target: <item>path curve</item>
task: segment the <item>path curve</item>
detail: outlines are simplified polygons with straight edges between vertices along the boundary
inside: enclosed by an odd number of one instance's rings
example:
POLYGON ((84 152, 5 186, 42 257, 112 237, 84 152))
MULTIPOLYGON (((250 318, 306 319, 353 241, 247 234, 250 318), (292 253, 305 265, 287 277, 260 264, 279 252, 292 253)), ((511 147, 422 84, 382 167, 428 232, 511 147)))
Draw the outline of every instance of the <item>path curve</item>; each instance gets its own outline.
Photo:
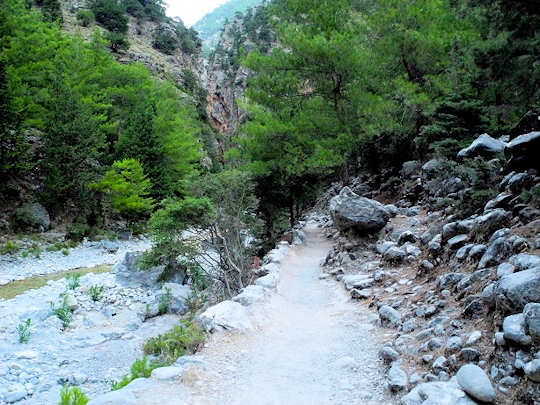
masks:
POLYGON ((377 351, 382 342, 382 334, 368 319, 370 313, 365 307, 351 301, 342 286, 330 279, 320 279, 321 272, 320 263, 332 245, 313 224, 306 229, 307 239, 306 243, 293 249, 282 263, 281 278, 277 292, 268 301, 252 310, 251 316, 256 326, 256 330, 246 333, 218 333, 211 337, 207 346, 196 356, 206 363, 205 367, 183 378, 183 384, 170 382, 157 383, 150 392, 139 393, 137 403, 149 405, 155 404, 240 405, 294 405, 389 404, 393 402, 385 393, 381 364, 377 358, 377 351))

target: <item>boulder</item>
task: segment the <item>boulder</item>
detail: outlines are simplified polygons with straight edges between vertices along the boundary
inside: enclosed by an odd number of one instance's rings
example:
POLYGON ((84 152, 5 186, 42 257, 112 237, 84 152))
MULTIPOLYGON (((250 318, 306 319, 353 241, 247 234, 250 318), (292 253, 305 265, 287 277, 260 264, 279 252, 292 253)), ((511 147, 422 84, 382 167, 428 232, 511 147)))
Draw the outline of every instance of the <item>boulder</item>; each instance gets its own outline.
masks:
POLYGON ((532 341, 531 337, 526 333, 526 327, 524 315, 522 313, 518 314, 512 315, 506 317, 503 322, 503 327, 504 337, 506 341, 511 341, 518 344, 523 345, 530 345, 532 341))
POLYGON ((388 305, 384 305, 379 308, 379 316, 383 323, 384 324, 388 324, 395 328, 399 327, 402 323, 402 316, 399 311, 396 310, 388 305))
POLYGON ((120 246, 118 242, 107 240, 102 240, 99 245, 103 249, 108 253, 116 253, 119 249, 120 246))
POLYGON ((522 311, 526 304, 533 302, 537 303, 540 302, 540 266, 534 268, 518 272, 501 277, 495 288, 496 302, 498 307, 508 313, 514 313, 522 311))
POLYGON ((446 161, 442 159, 431 159, 422 166, 422 175, 426 177, 431 177, 435 175, 444 170, 447 165, 446 161))
POLYGON ((505 147, 505 143, 493 138, 487 134, 481 134, 477 139, 473 141, 471 145, 466 148, 462 149, 456 156, 461 159, 466 158, 472 158, 478 156, 489 157, 487 158, 495 157, 499 154, 503 152, 505 147))
POLYGON ((259 286, 269 289, 276 289, 279 281, 279 274, 276 272, 271 272, 265 276, 258 278, 255 282, 256 285, 259 286))
POLYGON ((169 310, 174 313, 182 315, 188 312, 189 308, 187 303, 192 293, 192 290, 189 286, 176 283, 172 283, 164 283, 161 292, 163 294, 168 294, 170 298, 169 305, 169 310))
POLYGON ((469 363, 462 366, 458 371, 456 376, 459 386, 468 394, 475 399, 488 403, 493 403, 496 397, 494 389, 486 373, 478 366, 469 363))
MULTIPOLYGON (((121 286, 132 287, 154 288, 160 285, 160 278, 165 270, 165 266, 158 266, 147 269, 140 269, 139 264, 143 254, 136 252, 127 252, 122 260, 113 267, 113 273, 115 273, 116 280, 121 286)), ((170 280, 182 284, 186 276, 185 271, 179 267, 177 272, 171 275, 170 280)))
POLYGON ((458 386, 456 378, 452 378, 451 380, 446 382, 442 381, 438 381, 423 383, 419 384, 401 399, 401 404, 406 405, 477 405, 477 403, 467 396, 465 392, 458 386))
POLYGON ((421 165, 419 161, 408 161, 403 163, 402 168, 402 174, 404 178, 408 178, 413 175, 418 173, 421 167, 421 165))
POLYGON ((497 265, 512 255, 512 246, 505 237, 501 237, 492 242, 483 255, 478 265, 478 268, 481 269, 488 267, 497 265))
POLYGON ((382 229, 387 223, 391 216, 381 203, 367 198, 358 196, 347 187, 344 187, 338 196, 333 197, 330 202, 330 209, 334 223, 341 231, 352 229, 360 233, 375 233, 382 229))
POLYGON ((257 285, 249 285, 243 289, 241 293, 236 296, 232 298, 232 300, 241 304, 245 306, 249 306, 257 302, 264 300, 265 294, 264 287, 257 285))
POLYGON ((540 131, 540 108, 536 108, 529 111, 521 117, 519 122, 510 130, 510 139, 514 139, 519 136, 523 134, 529 133, 535 131, 540 131))
POLYGON ((406 252, 402 249, 396 246, 393 246, 388 249, 387 249, 383 255, 383 259, 388 262, 391 263, 398 263, 402 262, 405 258, 406 256, 406 252))
POLYGON ((352 275, 343 275, 342 280, 348 290, 370 288, 374 282, 373 278, 366 274, 356 274, 352 275))
POLYGON ((525 306, 523 312, 524 317, 526 326, 526 330, 536 344, 540 344, 540 303, 530 303, 525 306))
POLYGON ((515 170, 516 169, 523 169, 534 168, 538 170, 540 169, 540 162, 538 159, 538 155, 537 151, 540 150, 540 131, 534 131, 517 137, 507 144, 504 151, 505 155, 508 159, 507 165, 509 169, 515 170))
POLYGON ((495 198, 487 202, 484 208, 484 212, 486 212, 493 209, 500 208, 506 208, 508 204, 514 197, 514 195, 510 193, 505 192, 501 192, 503 193, 498 194, 495 198))
POLYGON ((500 209, 495 209, 475 219, 472 229, 475 234, 485 235, 487 236, 498 230, 507 226, 510 222, 512 218, 512 214, 509 212, 499 208, 500 209))
POLYGON ((399 391, 406 388, 408 384, 408 376, 395 361, 390 368, 388 374, 388 385, 391 391, 399 391))
POLYGON ((527 378, 535 382, 540 383, 540 357, 529 362, 524 365, 523 369, 527 378))
POLYGON ((437 285, 440 290, 443 290, 454 286, 462 280, 465 276, 465 274, 461 273, 447 273, 437 277, 437 285))
POLYGON ((244 331, 251 330, 253 327, 245 309, 242 305, 234 301, 226 300, 209 308, 200 315, 200 320, 205 330, 208 332, 219 330, 231 330, 244 331))
POLYGON ((49 214, 43 205, 36 202, 26 204, 15 212, 14 221, 16 226, 24 230, 36 230, 40 232, 49 231, 51 222, 49 214))
POLYGON ((381 359, 388 363, 391 363, 399 359, 400 356, 398 352, 395 351, 392 347, 388 346, 383 346, 380 350, 378 354, 381 359))
POLYGON ((449 239, 448 242, 448 246, 451 250, 455 250, 463 246, 468 240, 468 235, 464 234, 460 234, 449 239))
POLYGON ((536 267, 540 267, 540 257, 534 254, 520 253, 520 254, 513 256, 509 259, 509 263, 515 266, 516 271, 520 271, 525 270, 536 267))

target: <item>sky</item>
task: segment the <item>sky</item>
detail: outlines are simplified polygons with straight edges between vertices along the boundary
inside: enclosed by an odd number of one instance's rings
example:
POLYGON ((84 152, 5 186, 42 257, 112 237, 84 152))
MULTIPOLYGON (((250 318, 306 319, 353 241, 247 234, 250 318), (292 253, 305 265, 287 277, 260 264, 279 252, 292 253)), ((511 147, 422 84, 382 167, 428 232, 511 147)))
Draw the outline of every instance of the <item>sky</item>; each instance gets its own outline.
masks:
POLYGON ((180 17, 188 28, 189 27, 202 18, 206 14, 210 12, 220 5, 224 4, 227 0, 165 0, 167 7, 167 15, 171 17, 180 17))

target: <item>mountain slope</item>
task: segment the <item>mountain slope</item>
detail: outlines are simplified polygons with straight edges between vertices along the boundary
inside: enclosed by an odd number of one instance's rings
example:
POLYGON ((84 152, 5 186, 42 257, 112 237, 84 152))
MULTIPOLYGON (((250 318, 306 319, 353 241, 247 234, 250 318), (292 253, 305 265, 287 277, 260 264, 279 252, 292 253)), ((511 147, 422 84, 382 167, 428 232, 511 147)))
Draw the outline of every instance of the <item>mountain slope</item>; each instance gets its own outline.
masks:
POLYGON ((215 49, 220 37, 220 33, 226 22, 229 19, 239 12, 241 13, 252 7, 256 6, 262 3, 265 0, 231 0, 226 3, 218 7, 213 11, 204 16, 201 20, 194 24, 192 28, 196 30, 203 41, 203 48, 206 54, 215 49))

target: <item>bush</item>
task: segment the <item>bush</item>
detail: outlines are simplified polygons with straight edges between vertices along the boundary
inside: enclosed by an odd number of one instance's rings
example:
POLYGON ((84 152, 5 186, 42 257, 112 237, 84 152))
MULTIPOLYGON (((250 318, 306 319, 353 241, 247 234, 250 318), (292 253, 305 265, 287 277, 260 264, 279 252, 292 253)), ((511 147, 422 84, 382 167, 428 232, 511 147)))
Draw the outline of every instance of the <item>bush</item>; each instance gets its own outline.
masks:
POLYGON ((72 312, 67 303, 67 294, 61 294, 62 300, 58 308, 52 301, 50 304, 53 312, 62 322, 63 329, 67 329, 71 322, 73 317, 72 312))
POLYGON ((91 0, 90 7, 95 16, 95 20, 106 28, 111 32, 120 33, 125 34, 128 30, 128 19, 126 15, 124 6, 116 0, 91 0))
POLYGON ((15 210, 12 220, 12 225, 14 229, 26 231, 34 231, 40 228, 40 224, 38 219, 35 215, 29 208, 25 207, 15 210))
POLYGON ((1 246, 0 247, 0 255, 11 254, 17 253, 20 250, 20 246, 14 242, 10 240, 8 240, 1 246))
POLYGON ((90 10, 79 10, 76 15, 76 17, 78 21, 81 26, 86 27, 90 26, 95 20, 95 18, 94 13, 90 10))
POLYGON ((158 356, 163 363, 168 364, 173 364, 179 357, 188 353, 195 353, 205 340, 205 334, 201 327, 189 319, 181 321, 180 325, 176 326, 170 331, 147 340, 143 348, 145 354, 158 356))
POLYGON ((21 323, 17 326, 17 331, 20 343, 26 343, 29 341, 31 334, 30 329, 31 323, 31 319, 27 318, 25 322, 21 323))
POLYGON ((80 279, 81 275, 78 273, 73 274, 67 278, 67 288, 70 290, 74 290, 78 287, 80 286, 80 279))
POLYGON ((179 45, 178 39, 174 34, 167 30, 162 27, 158 27, 153 34, 153 39, 152 46, 156 49, 168 55, 172 55, 179 45))
POLYGON ((91 228, 85 223, 76 222, 68 226, 67 233, 67 238, 74 242, 80 242, 86 237, 90 235, 91 228))
POLYGON ((158 312, 159 315, 162 315, 168 312, 169 310, 172 297, 171 296, 171 292, 170 288, 166 287, 165 288, 165 294, 163 294, 159 297, 158 312))
POLYGON ((60 400, 59 405, 86 405, 89 401, 87 397, 81 389, 77 387, 64 386, 60 393, 60 400))
POLYGON ((59 0, 38 0, 37 3, 41 8, 43 15, 43 19, 48 22, 56 22, 63 23, 63 16, 59 0))
POLYGON ((124 387, 134 380, 138 378, 149 378, 153 370, 164 365, 160 363, 156 362, 149 362, 147 358, 144 357, 135 361, 132 365, 130 369, 130 373, 123 376, 120 381, 114 382, 111 385, 112 390, 118 390, 124 387))
POLYGON ((100 285, 92 285, 90 288, 89 292, 91 299, 95 302, 99 301, 100 300, 104 290, 104 287, 100 285))
POLYGON ((130 45, 128 40, 124 34, 115 32, 110 32, 105 35, 105 39, 109 41, 109 45, 110 49, 114 52, 123 51, 128 50, 130 45))

